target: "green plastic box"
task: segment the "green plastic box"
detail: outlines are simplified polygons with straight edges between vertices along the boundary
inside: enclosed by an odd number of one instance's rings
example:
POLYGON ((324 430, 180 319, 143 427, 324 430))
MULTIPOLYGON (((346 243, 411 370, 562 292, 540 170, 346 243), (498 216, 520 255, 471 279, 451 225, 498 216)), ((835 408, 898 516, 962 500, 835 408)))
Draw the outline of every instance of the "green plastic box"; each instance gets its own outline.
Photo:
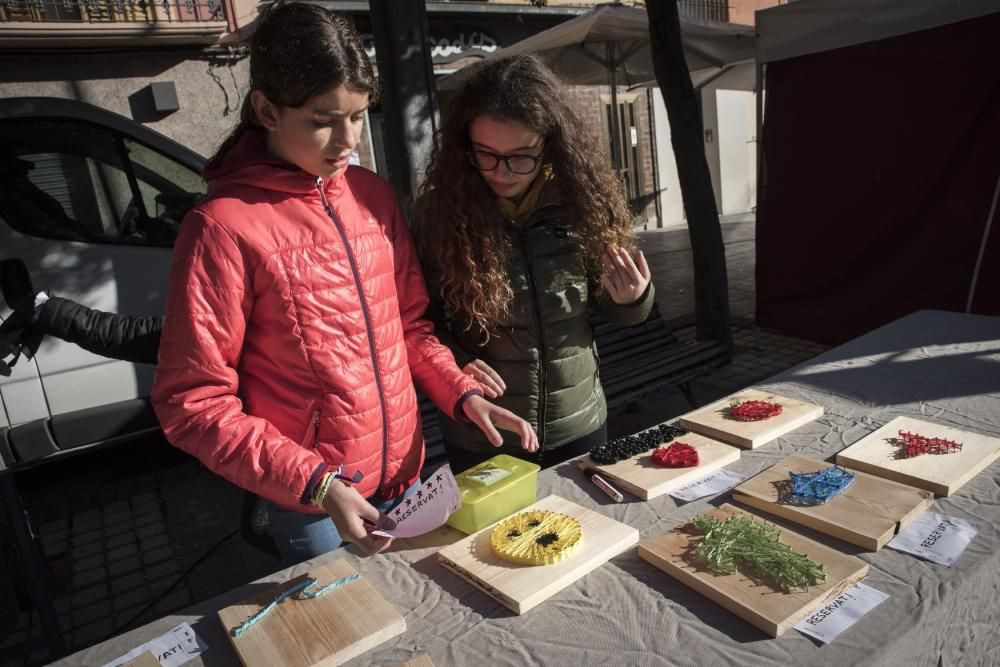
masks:
POLYGON ((504 454, 500 454, 478 465, 457 474, 456 478, 461 494, 461 507, 450 516, 447 523, 454 528, 468 534, 472 534, 497 521, 536 502, 538 465, 504 454))

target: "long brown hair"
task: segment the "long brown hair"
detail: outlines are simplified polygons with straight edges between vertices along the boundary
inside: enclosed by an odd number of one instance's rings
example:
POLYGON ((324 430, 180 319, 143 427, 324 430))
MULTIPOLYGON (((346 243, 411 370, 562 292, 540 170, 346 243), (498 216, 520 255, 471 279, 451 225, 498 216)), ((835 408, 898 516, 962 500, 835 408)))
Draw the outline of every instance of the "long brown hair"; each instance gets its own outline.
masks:
POLYGON ((462 89, 447 103, 428 167, 412 209, 413 233, 423 265, 446 308, 468 327, 475 325, 489 336, 508 309, 514 293, 505 269, 512 245, 495 196, 468 157, 470 124, 481 114, 522 123, 544 136, 544 159, 553 166, 553 181, 579 243, 579 251, 589 274, 596 277, 602 271, 601 254, 610 243, 633 250, 636 241, 622 187, 614 174, 605 150, 566 101, 560 80, 538 59, 530 55, 514 55, 474 65, 462 89))
MULTIPOLYGON (((343 84, 352 90, 370 94, 370 105, 375 103, 379 90, 378 81, 354 25, 348 20, 318 5, 300 2, 277 2, 252 35, 250 49, 250 90, 260 90, 272 103, 283 107, 300 108, 311 98, 343 84)), ((249 91, 243 100, 239 124, 223 142, 210 162, 218 161, 246 129, 256 124, 249 91)))

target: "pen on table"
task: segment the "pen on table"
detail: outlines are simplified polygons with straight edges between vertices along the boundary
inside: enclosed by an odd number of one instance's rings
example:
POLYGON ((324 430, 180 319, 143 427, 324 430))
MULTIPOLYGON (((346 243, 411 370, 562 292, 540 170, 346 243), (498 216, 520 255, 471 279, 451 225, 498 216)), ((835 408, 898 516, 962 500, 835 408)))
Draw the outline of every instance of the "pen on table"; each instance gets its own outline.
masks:
POLYGON ((608 496, 617 502, 622 502, 624 498, 623 494, 602 477, 593 469, 588 467, 584 467, 583 472, 590 480, 608 496))

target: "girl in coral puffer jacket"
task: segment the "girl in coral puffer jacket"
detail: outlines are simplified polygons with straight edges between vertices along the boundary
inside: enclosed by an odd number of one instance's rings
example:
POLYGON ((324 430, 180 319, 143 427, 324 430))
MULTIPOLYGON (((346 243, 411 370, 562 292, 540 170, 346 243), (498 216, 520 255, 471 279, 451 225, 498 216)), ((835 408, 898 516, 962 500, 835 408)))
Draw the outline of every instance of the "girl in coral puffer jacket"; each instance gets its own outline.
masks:
POLYGON ((516 432, 529 452, 537 448, 537 438, 526 421, 484 400, 479 384, 458 368, 450 351, 434 337, 432 325, 423 318, 428 298, 413 246, 391 187, 379 177, 347 162, 359 141, 364 114, 377 92, 377 82, 354 27, 317 5, 293 3, 275 7, 256 31, 251 46, 251 85, 240 124, 205 170, 212 194, 185 217, 177 241, 152 402, 168 439, 225 478, 269 500, 270 529, 286 562, 296 562, 353 541, 370 554, 384 549, 391 539, 368 534, 389 521, 384 514, 416 484, 424 452, 414 381, 444 412, 477 425, 495 444, 503 441, 493 425, 516 432))

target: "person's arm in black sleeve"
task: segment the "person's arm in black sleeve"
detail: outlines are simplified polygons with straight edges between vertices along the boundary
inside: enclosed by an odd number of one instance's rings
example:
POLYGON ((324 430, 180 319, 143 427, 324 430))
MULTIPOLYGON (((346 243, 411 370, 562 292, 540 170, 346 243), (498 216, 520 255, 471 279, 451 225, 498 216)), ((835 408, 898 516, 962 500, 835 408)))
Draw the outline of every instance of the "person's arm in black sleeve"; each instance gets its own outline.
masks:
POLYGON ((163 316, 133 316, 94 310, 68 299, 51 297, 40 305, 35 318, 34 327, 41 332, 75 344, 88 351, 101 356, 137 363, 156 364, 163 321, 163 316))

